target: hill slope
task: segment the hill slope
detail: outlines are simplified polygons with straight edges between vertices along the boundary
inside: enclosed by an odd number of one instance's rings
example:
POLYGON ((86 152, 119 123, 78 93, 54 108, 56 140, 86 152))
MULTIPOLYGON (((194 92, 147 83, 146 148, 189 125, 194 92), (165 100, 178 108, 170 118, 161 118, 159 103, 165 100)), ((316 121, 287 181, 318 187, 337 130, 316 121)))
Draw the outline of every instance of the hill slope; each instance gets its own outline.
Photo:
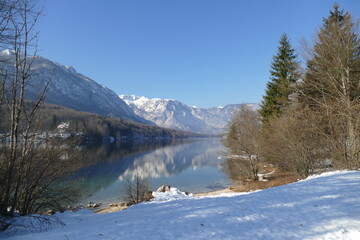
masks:
MULTIPOLYGON (((169 239, 272 239, 276 240, 287 239, 359 239, 360 233, 360 171, 338 172, 327 173, 314 177, 299 182, 252 193, 222 195, 224 196, 198 198, 186 195, 173 188, 171 192, 159 193, 153 201, 136 205, 122 212, 103 214, 95 214, 88 210, 72 213, 68 212, 56 215, 67 225, 57 227, 47 232, 19 234, 9 239, 73 239, 169 239)), ((24 227, 25 231, 29 230, 24 227)))
MULTIPOLYGON (((124 119, 153 125, 154 124, 136 115, 130 107, 122 100, 118 98, 117 94, 106 87, 99 84, 93 80, 79 73, 72 67, 59 64, 42 57, 36 57, 33 62, 32 67, 32 84, 27 86, 26 99, 33 100, 44 87, 46 82, 51 79, 48 92, 45 101, 49 103, 63 106, 77 110, 94 113, 106 116, 118 117, 124 119)), ((5 50, 0 53, 0 63, 2 68, 6 68, 9 73, 14 72, 14 56, 10 50, 5 50)))
POLYGON ((85 139, 97 140, 95 141, 111 140, 144 139, 161 139, 196 137, 202 137, 198 134, 168 129, 156 126, 128 121, 118 118, 107 117, 91 113, 78 111, 57 105, 48 104, 44 104, 41 109, 40 114, 40 120, 41 118, 40 126, 43 126, 42 130, 51 131, 66 123, 67 127, 63 131, 70 133, 80 132, 85 134, 85 139))

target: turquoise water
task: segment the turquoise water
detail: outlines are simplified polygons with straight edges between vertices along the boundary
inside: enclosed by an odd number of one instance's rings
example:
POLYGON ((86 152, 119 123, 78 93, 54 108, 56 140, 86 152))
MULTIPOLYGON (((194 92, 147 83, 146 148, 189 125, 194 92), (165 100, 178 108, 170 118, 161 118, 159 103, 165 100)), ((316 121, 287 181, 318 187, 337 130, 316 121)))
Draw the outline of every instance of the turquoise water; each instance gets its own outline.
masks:
POLYGON ((105 204, 113 202, 118 202, 122 200, 123 196, 124 180, 131 179, 138 175, 149 180, 151 184, 152 189, 155 190, 162 185, 170 185, 184 191, 195 193, 205 192, 224 187, 229 186, 230 182, 223 170, 225 149, 218 139, 198 139, 196 140, 189 140, 161 142, 133 143, 113 144, 95 146, 87 148, 87 155, 90 161, 94 164, 81 170, 78 174, 81 179, 80 183, 82 189, 86 196, 81 203, 90 202, 101 202, 105 204))

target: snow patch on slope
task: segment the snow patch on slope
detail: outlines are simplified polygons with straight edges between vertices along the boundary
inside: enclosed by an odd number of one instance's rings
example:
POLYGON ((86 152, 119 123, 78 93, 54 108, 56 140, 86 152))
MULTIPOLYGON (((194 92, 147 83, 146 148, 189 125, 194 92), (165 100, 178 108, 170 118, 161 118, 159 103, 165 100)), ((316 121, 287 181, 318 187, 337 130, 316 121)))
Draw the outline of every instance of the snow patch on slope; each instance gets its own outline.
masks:
POLYGON ((154 199, 151 200, 151 203, 162 203, 176 200, 185 199, 194 199, 193 194, 186 194, 185 192, 181 192, 179 189, 171 187, 170 190, 171 191, 161 192, 153 192, 154 199))
POLYGON ((0 51, 0 56, 14 56, 15 55, 15 51, 14 50, 6 49, 7 50, 0 51))

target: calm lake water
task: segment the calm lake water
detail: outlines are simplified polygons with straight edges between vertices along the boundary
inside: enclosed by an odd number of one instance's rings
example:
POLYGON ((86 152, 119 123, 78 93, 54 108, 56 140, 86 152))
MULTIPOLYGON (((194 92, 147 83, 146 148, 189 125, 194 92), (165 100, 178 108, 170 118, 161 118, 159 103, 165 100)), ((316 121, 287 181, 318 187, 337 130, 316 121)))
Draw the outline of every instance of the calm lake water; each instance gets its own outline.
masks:
POLYGON ((133 178, 138 175, 149 179, 153 190, 155 190, 162 185, 170 185, 184 191, 195 193, 206 192, 231 185, 229 179, 223 170, 225 161, 224 157, 225 153, 225 149, 218 139, 193 139, 191 140, 185 140, 139 143, 104 144, 97 146, 87 147, 86 151, 86 155, 93 164, 81 170, 77 175, 80 179, 80 186, 86 197, 81 203, 85 203, 90 201, 106 203, 117 202, 122 201, 124 182, 128 178, 133 178))

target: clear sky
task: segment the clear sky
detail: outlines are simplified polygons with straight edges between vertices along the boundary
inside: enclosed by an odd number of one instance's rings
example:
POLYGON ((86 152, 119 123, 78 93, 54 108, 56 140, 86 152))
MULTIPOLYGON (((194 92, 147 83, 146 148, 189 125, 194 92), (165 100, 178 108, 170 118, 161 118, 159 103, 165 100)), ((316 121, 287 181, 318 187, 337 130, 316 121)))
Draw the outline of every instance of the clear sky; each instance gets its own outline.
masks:
MULTIPOLYGON (((71 65, 79 72, 110 88, 118 94, 133 94, 141 96, 176 99, 190 106, 209 107, 237 103, 260 103, 269 77, 271 58, 276 53, 280 36, 284 32, 288 34, 294 47, 298 49, 301 37, 310 40, 322 22, 322 17, 327 17, 334 1, 324 0, 165 0, 41 0, 46 12, 37 26, 40 33, 39 49, 40 55, 65 65, 71 65)), ((360 0, 337 0, 341 7, 350 12, 357 20, 360 16, 360 0)))

